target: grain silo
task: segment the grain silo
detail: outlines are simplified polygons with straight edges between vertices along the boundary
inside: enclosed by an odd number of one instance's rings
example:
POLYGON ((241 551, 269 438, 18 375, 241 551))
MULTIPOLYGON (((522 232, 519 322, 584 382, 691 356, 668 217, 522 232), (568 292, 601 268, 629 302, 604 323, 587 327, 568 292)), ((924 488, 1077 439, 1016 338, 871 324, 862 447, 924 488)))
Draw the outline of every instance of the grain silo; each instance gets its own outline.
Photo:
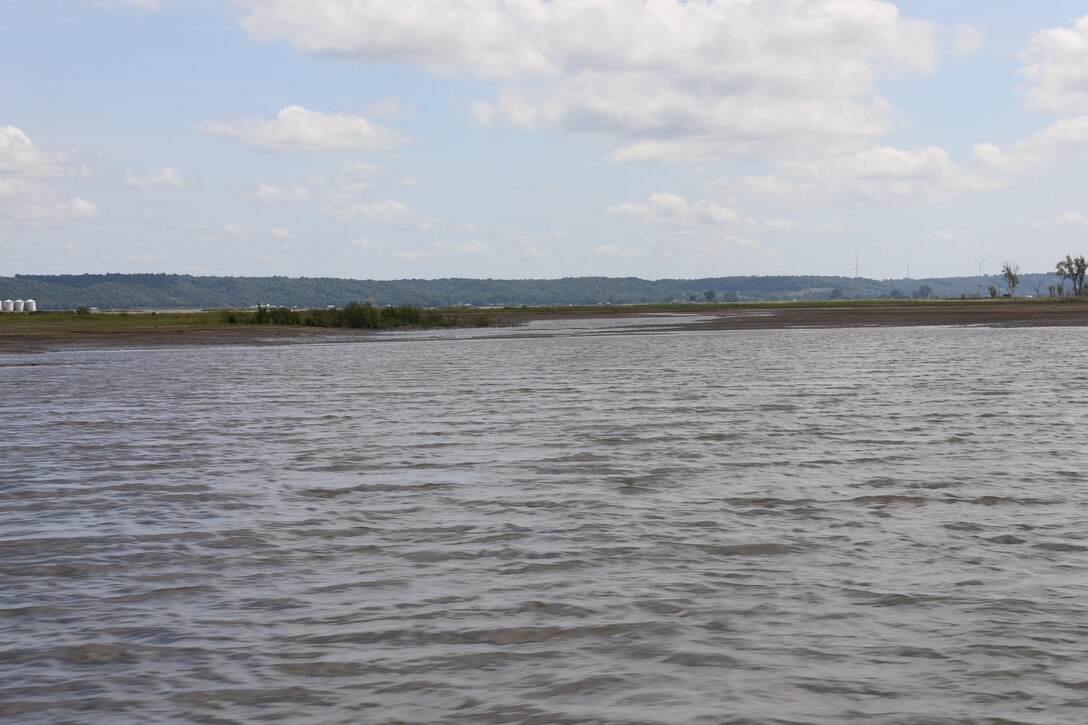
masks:
POLYGON ((24 301, 21 299, 16 299, 13 304, 13 312, 23 312, 24 308, 24 301))
POLYGON ((14 304, 11 299, 7 299, 0 303, 0 311, 5 312, 12 312, 14 308, 14 304))
POLYGON ((27 299, 24 303, 24 312, 36 312, 36 301, 32 299, 27 299))

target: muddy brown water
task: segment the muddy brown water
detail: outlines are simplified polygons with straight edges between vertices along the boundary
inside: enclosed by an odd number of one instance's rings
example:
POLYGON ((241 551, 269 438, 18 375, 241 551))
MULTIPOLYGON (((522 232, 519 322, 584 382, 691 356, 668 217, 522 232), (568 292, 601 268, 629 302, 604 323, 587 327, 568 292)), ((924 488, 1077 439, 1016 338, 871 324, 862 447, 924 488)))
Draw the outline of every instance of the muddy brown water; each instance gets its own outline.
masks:
POLYGON ((19 723, 319 722, 324 723, 1081 723, 1088 720, 1088 486, 1085 473, 1088 373, 1081 359, 1088 329, 966 327, 659 332, 641 320, 542 321, 523 328, 385 334, 361 341, 264 347, 68 350, 0 358, 0 717, 19 723))

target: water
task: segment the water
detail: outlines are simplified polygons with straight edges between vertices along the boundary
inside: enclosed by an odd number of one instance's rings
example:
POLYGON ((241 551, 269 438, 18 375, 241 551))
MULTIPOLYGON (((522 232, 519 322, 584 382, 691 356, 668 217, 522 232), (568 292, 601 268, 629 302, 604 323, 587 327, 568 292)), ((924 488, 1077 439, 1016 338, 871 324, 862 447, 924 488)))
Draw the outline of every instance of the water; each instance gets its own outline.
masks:
POLYGON ((82 350, 0 358, 0 715, 19 723, 207 722, 442 723, 1081 723, 1088 719, 1088 493, 1084 468, 1087 375, 1079 359, 1088 329, 935 328, 611 334, 618 323, 587 321, 498 330, 398 333, 359 343, 151 350, 82 350))

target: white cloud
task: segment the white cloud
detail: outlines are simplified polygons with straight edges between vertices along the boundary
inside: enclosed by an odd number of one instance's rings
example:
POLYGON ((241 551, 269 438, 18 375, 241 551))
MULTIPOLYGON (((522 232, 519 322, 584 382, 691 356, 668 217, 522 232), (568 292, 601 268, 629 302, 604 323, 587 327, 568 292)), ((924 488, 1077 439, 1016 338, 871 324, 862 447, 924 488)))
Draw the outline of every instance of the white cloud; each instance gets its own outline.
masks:
POLYGON ((474 239, 463 243, 451 243, 443 241, 435 242, 435 246, 459 254, 479 254, 491 252, 491 247, 484 241, 478 239, 474 239))
POLYGON ((231 237, 243 237, 247 235, 246 229, 236 224, 228 223, 222 227, 223 233, 231 237))
POLYGON ((534 246, 529 246, 524 251, 525 255, 537 261, 544 261, 550 258, 551 254, 534 246))
POLYGON ((973 149, 973 159, 982 168, 996 173, 1012 174, 1042 166, 1060 156, 1088 145, 1088 114, 1059 120, 1040 132, 1015 144, 1007 151, 993 144, 977 144, 973 149))
POLYGON ((273 184, 260 184, 250 193, 251 197, 263 203, 288 203, 309 201, 311 197, 310 191, 304 186, 285 187, 273 184))
POLYGON ((48 152, 33 142, 23 130, 12 125, 1 125, 0 130, 0 175, 9 175, 40 178, 56 178, 77 176, 85 174, 86 170, 77 164, 78 159, 71 153, 48 152))
POLYGON ((281 109, 273 120, 250 118, 222 121, 211 121, 198 124, 197 128, 205 133, 238 138, 256 148, 264 150, 326 151, 333 150, 371 151, 394 149, 409 143, 411 139, 405 135, 370 122, 365 117, 322 113, 295 105, 281 109))
POLYGON ((392 258, 403 261, 414 262, 426 261, 430 255, 424 251, 399 251, 388 255, 392 258))
POLYGON ((692 203, 675 194, 664 192, 651 194, 646 202, 637 203, 626 202, 606 207, 605 212, 609 214, 633 216, 649 223, 684 225, 703 223, 726 224, 752 223, 733 209, 722 205, 712 200, 705 199, 692 203))
POLYGON ((984 31, 979 27, 963 23, 958 23, 955 28, 955 35, 953 43, 953 50, 957 58, 962 59, 966 58, 974 54, 982 47, 984 36, 984 31))
POLYGON ((1028 98, 1030 104, 1040 110, 1061 115, 1088 114, 1088 16, 1084 16, 1075 22, 1073 27, 1062 27, 1046 29, 1034 35, 1027 50, 1020 55, 1024 66, 1021 71, 1030 83, 1028 98))
POLYGON ((406 119, 415 116, 418 111, 417 107, 411 104, 407 104, 397 99, 392 98, 373 102, 367 104, 364 109, 367 115, 376 118, 385 118, 406 119))
POLYGON ((590 254, 596 256, 626 257, 633 258, 643 258, 648 256, 649 252, 643 249, 635 248, 621 247, 617 245, 601 245, 590 250, 590 254))
POLYGON ((762 227, 775 231, 788 232, 792 231, 798 227, 798 223, 789 219, 781 218, 776 218, 764 221, 762 227))
POLYGON ((349 242, 348 241, 349 246, 357 247, 358 248, 369 251, 380 251, 384 249, 385 245, 375 242, 365 238, 358 238, 349 242))
POLYGON ((8 208, 5 215, 14 220, 30 222, 41 222, 71 220, 90 220, 99 217, 99 209, 97 205, 79 196, 66 200, 59 200, 28 198, 8 208))
POLYGON ((1025 223, 1029 226, 1037 228, 1050 228, 1064 226, 1088 226, 1088 214, 1081 212, 1069 212, 1055 217, 1035 220, 1025 223))
POLYGON ((855 147, 891 128, 890 110, 876 88, 880 76, 932 72, 937 59, 936 26, 901 17, 895 5, 877 0, 776 0, 684 3, 679 0, 600 0, 590 4, 577 0, 420 0, 408 4, 391 0, 242 0, 250 8, 242 23, 251 36, 266 42, 287 42, 303 53, 373 62, 400 62, 442 73, 465 73, 509 82, 494 99, 475 103, 471 112, 480 123, 600 133, 627 141, 610 158, 615 161, 691 161, 726 155, 773 155, 855 147))
POLYGON ((371 221, 391 222, 405 220, 411 218, 414 213, 410 206, 403 202, 392 200, 387 200, 371 203, 363 203, 323 207, 322 212, 344 221, 366 220, 371 221))
POLYGON ((175 167, 166 167, 142 172, 131 170, 126 171, 122 178, 122 183, 127 186, 140 189, 157 188, 182 188, 189 185, 189 181, 175 167))
POLYGON ((163 255, 159 253, 151 251, 147 251, 143 252, 133 253, 128 255, 129 260, 146 264, 159 261, 163 259, 163 255))
POLYGON ((945 228, 935 230, 924 235, 924 239, 928 240, 947 241, 958 239, 970 236, 972 232, 966 229, 952 228, 945 228))
POLYGON ((881 146, 872 147, 858 153, 806 162, 783 162, 779 164, 780 174, 721 181, 714 185, 723 192, 745 198, 788 199, 796 201, 868 204, 908 201, 945 201, 963 193, 994 188, 1001 184, 1000 180, 956 164, 944 149, 933 146, 913 151, 881 146))
POLYGON ((272 236, 282 239, 290 239, 294 236, 288 229, 279 227, 267 228, 267 233, 272 236))

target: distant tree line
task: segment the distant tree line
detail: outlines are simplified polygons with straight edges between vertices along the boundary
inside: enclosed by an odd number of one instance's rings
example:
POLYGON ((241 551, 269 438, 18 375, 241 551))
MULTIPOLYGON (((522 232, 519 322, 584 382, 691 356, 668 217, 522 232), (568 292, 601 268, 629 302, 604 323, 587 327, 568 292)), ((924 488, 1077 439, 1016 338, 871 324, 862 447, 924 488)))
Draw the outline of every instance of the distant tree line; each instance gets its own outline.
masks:
POLYGON ((452 278, 431 280, 364 280, 328 278, 252 277, 200 277, 164 274, 25 275, 0 279, 0 298, 34 298, 42 309, 111 308, 249 308, 259 304, 273 307, 322 309, 331 304, 341 306, 350 300, 372 300, 377 307, 502 306, 533 305, 658 303, 680 301, 721 302, 847 299, 910 299, 975 297, 992 285, 1003 285, 1011 296, 1023 284, 1040 296, 1082 295, 1087 265, 1083 256, 1061 260, 1053 274, 1020 274, 1018 264, 998 276, 881 280, 835 276, 739 276, 714 278, 645 280, 637 278, 579 277, 544 280, 517 280, 452 278), (1005 272, 1015 272, 1013 284, 1005 272))

